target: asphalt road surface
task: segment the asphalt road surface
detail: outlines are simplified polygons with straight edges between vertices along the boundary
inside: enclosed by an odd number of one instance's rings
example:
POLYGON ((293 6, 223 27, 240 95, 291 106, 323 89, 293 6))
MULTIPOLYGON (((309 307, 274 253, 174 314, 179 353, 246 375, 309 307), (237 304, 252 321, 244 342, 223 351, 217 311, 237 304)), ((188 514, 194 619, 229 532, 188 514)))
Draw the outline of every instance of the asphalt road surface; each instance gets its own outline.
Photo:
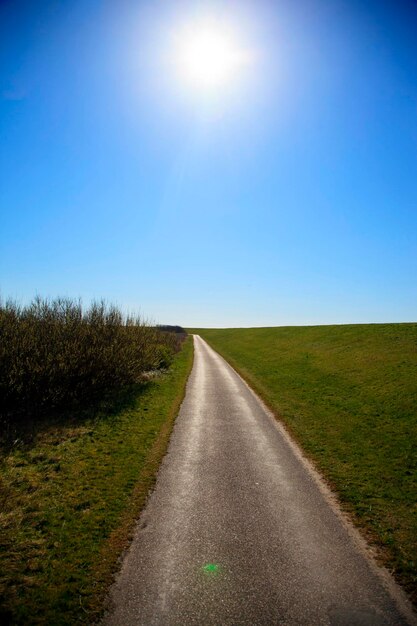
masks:
POLYGON ((103 621, 104 626, 199 625, 307 625, 362 626, 416 624, 415 620, 401 592, 387 575, 370 560, 363 543, 345 521, 320 480, 267 409, 230 366, 199 337, 195 337, 195 361, 167 454, 162 464, 155 489, 138 523, 135 536, 110 595, 110 611, 103 621))

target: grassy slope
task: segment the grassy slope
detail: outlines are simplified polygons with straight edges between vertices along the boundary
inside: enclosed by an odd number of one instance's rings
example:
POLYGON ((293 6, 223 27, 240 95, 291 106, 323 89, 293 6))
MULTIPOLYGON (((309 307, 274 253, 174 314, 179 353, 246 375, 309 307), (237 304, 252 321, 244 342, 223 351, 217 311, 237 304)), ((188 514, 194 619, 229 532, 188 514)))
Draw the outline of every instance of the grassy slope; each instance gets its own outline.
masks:
POLYGON ((98 419, 87 419, 80 425, 54 425, 39 433, 36 442, 29 447, 18 449, 1 458, 0 476, 0 622, 18 624, 62 624, 89 623, 100 614, 103 597, 109 583, 121 550, 125 547, 135 519, 143 505, 166 447, 175 417, 184 393, 185 385, 192 363, 192 343, 190 339, 176 357, 170 372, 147 384, 125 403, 124 408, 98 419))
POLYGON ((291 327, 255 329, 195 330, 227 359, 283 420, 308 454, 340 495, 341 500, 367 534, 379 547, 386 564, 394 568, 397 577, 413 595, 416 603, 417 575, 417 324, 383 324, 316 327, 291 327))

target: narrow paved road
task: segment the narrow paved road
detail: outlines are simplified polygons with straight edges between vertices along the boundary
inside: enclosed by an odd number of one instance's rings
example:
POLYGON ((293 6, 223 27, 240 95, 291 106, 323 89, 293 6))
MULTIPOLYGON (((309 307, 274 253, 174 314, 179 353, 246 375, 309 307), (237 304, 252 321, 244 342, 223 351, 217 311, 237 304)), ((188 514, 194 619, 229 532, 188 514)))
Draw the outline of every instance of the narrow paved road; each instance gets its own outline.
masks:
POLYGON ((336 626, 397 625, 415 623, 398 590, 377 573, 375 566, 368 561, 361 543, 348 528, 293 445, 262 404, 229 365, 200 338, 195 336, 195 363, 167 454, 161 467, 156 487, 139 521, 135 538, 111 593, 112 611, 104 620, 105 626, 198 625, 332 625, 336 626))

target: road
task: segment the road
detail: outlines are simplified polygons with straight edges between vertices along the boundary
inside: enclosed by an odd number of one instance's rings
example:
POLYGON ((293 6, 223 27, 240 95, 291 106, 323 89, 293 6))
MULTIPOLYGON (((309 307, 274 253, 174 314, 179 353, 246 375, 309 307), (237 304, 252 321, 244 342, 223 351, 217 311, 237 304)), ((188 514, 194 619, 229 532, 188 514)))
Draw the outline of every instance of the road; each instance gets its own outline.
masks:
POLYGON ((111 611, 104 619, 103 626, 200 625, 303 625, 362 626, 416 624, 406 601, 391 579, 370 560, 365 545, 339 511, 329 492, 283 429, 233 369, 200 338, 196 336, 194 365, 167 454, 160 469, 156 486, 138 523, 135 536, 110 595, 111 611))

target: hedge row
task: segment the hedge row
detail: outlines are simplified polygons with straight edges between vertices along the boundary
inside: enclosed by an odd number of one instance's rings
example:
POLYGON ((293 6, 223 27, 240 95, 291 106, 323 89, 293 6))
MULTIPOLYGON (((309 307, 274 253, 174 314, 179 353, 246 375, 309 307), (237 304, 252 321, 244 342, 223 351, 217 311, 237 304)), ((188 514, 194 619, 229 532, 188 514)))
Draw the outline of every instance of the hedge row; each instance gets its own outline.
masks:
POLYGON ((37 297, 30 305, 22 307, 13 302, 0 303, 0 422, 4 426, 28 417, 35 418, 48 410, 63 406, 68 407, 90 400, 115 389, 139 382, 145 372, 168 367, 182 339, 177 335, 154 327, 144 322, 139 317, 126 316, 116 307, 102 302, 94 303, 85 310, 80 302, 65 298, 59 298, 51 301, 37 297))

